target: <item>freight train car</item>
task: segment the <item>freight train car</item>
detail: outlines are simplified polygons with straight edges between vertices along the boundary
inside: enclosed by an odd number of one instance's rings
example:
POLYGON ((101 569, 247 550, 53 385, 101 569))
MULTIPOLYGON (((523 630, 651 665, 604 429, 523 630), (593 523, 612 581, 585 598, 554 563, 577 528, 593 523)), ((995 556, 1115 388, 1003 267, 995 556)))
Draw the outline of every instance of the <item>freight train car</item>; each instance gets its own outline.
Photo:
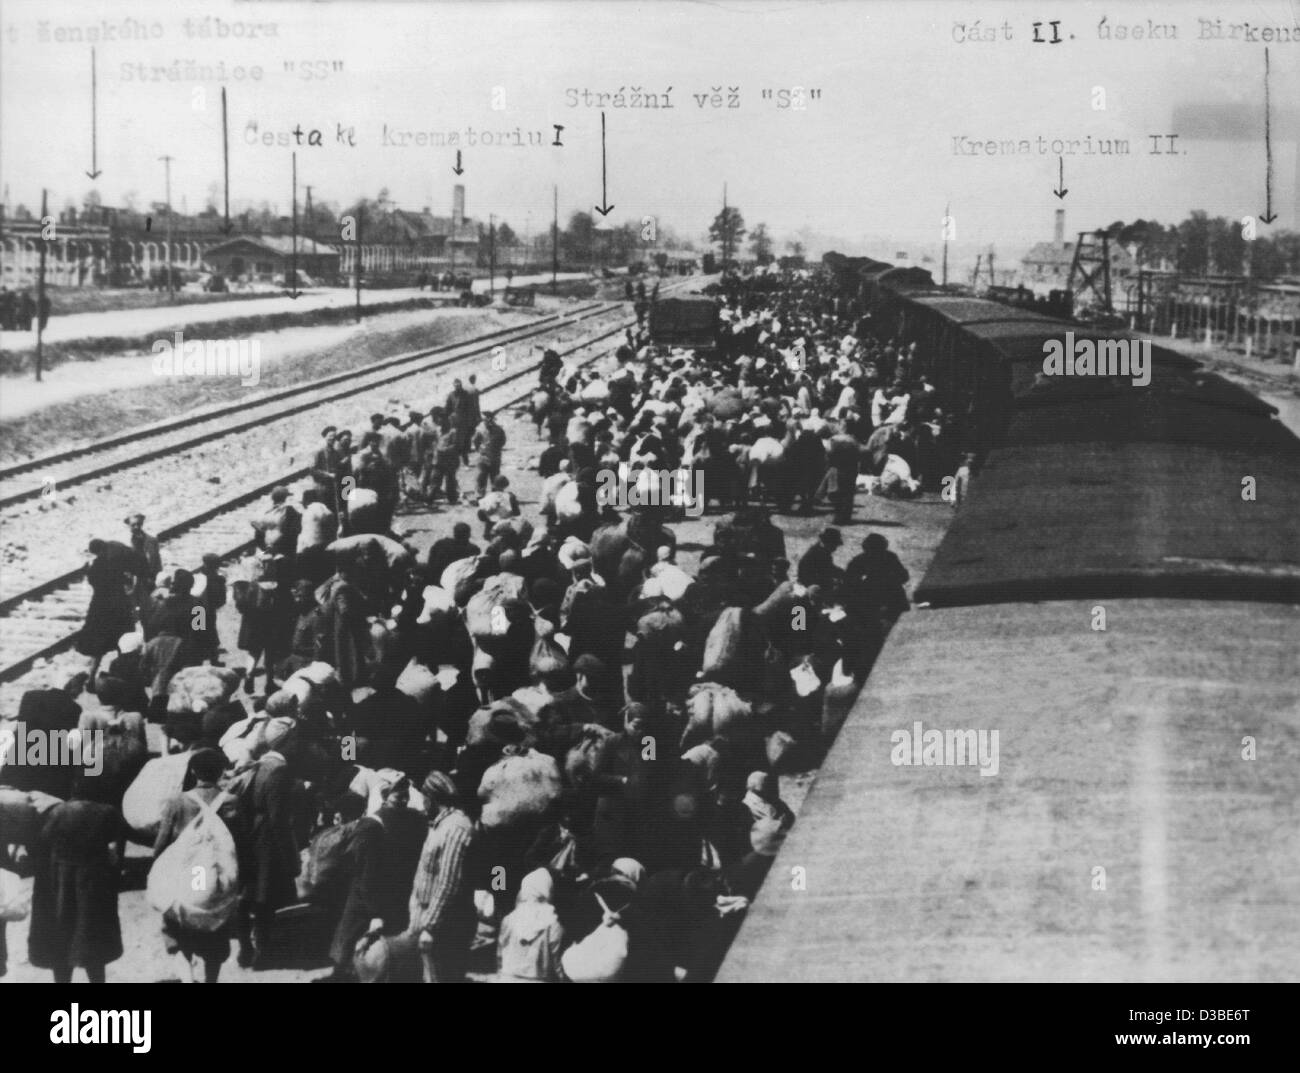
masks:
MULTIPOLYGON (((915 595, 917 607, 900 621, 839 735, 719 975, 720 980, 1232 980, 1300 980, 1300 441, 1253 395, 1174 356, 1157 357, 1148 386, 1115 377, 1043 378, 1040 331, 1062 336, 1070 324, 1015 321, 997 325, 974 318, 952 327, 954 351, 991 364, 1006 389, 1007 409, 987 458, 915 595)), ((915 318, 935 315, 918 301, 915 318)))
POLYGON ((650 309, 649 328, 651 342, 658 346, 705 350, 711 350, 717 345, 720 322, 718 303, 709 298, 668 298, 656 301, 650 309))

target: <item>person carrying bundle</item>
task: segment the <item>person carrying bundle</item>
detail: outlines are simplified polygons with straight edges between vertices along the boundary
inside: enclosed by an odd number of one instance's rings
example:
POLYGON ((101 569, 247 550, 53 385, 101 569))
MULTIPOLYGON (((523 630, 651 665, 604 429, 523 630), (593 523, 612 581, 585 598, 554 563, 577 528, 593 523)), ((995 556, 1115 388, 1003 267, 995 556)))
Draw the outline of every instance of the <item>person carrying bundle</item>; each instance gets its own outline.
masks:
MULTIPOLYGON (((169 798, 164 804, 162 820, 153 848, 154 860, 158 861, 166 851, 207 807, 220 809, 223 794, 218 785, 226 766, 226 757, 219 749, 207 748, 192 753, 187 774, 195 779, 195 788, 169 798)), ((229 959, 232 912, 217 928, 203 929, 183 921, 170 908, 162 917, 162 932, 167 953, 182 962, 181 980, 185 982, 200 982, 199 962, 202 963, 202 983, 217 983, 222 965, 229 959)))

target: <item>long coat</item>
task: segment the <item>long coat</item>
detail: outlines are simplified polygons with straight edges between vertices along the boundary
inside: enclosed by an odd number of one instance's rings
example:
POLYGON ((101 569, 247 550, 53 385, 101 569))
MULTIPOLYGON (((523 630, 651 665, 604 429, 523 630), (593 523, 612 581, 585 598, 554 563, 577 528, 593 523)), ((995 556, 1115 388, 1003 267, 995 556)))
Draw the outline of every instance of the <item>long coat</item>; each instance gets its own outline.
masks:
POLYGON ((107 551, 94 559, 88 570, 88 579, 92 589, 92 597, 85 622, 78 636, 76 648, 81 655, 99 657, 115 649, 121 636, 132 631, 135 623, 132 600, 126 589, 122 558, 107 551))
POLYGON ((29 963, 40 968, 101 966, 121 958, 123 948, 118 910, 118 872, 108 848, 128 832, 116 807, 80 800, 60 804, 49 811, 34 859, 34 881, 29 946, 29 963))
POLYGON ((300 862, 293 824, 293 800, 294 780, 288 769, 286 760, 278 752, 268 752, 260 759, 249 784, 239 796, 240 833, 236 836, 244 901, 275 908, 293 903, 297 896, 295 880, 299 870, 300 862))
POLYGON ((408 808, 394 809, 383 808, 375 815, 362 818, 358 823, 351 848, 355 873, 332 941, 330 957, 337 966, 349 963, 356 945, 373 918, 383 919, 385 935, 403 934, 409 923, 409 898, 427 831, 427 821, 417 812, 408 808))

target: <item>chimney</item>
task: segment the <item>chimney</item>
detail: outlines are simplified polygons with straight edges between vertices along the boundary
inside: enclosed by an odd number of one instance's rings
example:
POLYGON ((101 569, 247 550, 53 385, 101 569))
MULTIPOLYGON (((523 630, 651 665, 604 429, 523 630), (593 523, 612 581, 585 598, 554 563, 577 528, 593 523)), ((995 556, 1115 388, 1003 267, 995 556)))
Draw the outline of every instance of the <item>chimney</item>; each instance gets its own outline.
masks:
POLYGON ((1057 209, 1055 212, 1055 220, 1054 241, 1057 247, 1063 247, 1064 243, 1065 221, 1065 209, 1057 209))
POLYGON ((461 184, 456 184, 453 189, 453 197, 452 218, 453 234, 459 233, 464 224, 465 200, 465 187, 461 184))

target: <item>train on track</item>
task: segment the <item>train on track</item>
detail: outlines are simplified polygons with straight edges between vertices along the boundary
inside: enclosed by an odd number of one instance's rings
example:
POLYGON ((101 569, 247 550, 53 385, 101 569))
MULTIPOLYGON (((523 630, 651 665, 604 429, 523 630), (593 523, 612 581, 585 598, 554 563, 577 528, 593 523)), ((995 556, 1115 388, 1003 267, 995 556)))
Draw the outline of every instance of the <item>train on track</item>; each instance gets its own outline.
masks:
POLYGON ((719 975, 719 980, 872 981, 1300 980, 1300 442, 1276 417, 1274 408, 1191 360, 1153 346, 1150 384, 1138 387, 1129 378, 1043 376, 1044 345, 1069 333, 1095 341, 1127 338, 940 288, 922 271, 828 255, 842 301, 887 338, 898 332, 919 343, 915 373, 930 377, 979 463, 969 492, 834 745, 719 975))

